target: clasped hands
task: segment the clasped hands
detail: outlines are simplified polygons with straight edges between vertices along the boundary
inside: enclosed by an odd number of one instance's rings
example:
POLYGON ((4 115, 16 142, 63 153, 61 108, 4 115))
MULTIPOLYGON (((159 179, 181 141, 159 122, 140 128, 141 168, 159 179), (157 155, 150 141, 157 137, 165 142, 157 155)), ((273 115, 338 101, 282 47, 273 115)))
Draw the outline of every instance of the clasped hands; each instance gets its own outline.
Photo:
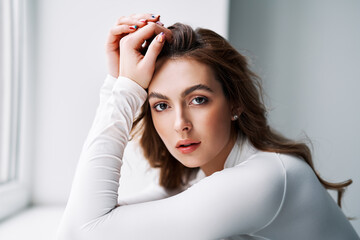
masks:
POLYGON ((145 89, 149 86, 152 77, 155 69, 155 64, 157 57, 161 51, 165 41, 171 41, 172 35, 170 30, 164 27, 160 20, 160 15, 144 14, 135 14, 127 17, 120 17, 117 21, 115 26, 111 28, 106 45, 106 52, 108 60, 108 66, 109 74, 115 77, 121 76, 129 78, 137 83, 145 89), (144 55, 143 53, 146 48, 146 52, 144 55))

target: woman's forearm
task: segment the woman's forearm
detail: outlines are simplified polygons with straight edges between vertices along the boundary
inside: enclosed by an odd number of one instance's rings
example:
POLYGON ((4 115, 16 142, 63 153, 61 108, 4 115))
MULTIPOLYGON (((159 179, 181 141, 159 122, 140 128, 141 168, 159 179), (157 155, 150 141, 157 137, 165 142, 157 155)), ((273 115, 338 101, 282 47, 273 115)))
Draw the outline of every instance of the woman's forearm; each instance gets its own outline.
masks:
POLYGON ((146 99, 146 93, 141 87, 131 80, 124 78, 119 78, 115 83, 110 95, 106 98, 106 87, 102 93, 103 94, 95 120, 84 145, 77 169, 70 196, 63 220, 63 226, 61 226, 59 236, 65 233, 64 237, 58 239, 66 239, 66 233, 76 230, 90 228, 95 225, 112 210, 116 207, 117 203, 120 172, 124 150, 129 138, 133 120, 136 113, 146 99))

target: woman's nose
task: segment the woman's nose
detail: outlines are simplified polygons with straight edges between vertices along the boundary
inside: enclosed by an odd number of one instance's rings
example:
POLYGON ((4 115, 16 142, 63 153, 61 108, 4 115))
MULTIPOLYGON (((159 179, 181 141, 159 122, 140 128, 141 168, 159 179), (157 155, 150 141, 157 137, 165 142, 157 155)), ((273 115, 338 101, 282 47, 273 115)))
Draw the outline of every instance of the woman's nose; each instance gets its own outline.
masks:
POLYGON ((183 110, 178 110, 176 113, 175 119, 174 126, 175 131, 179 133, 188 132, 192 129, 192 125, 190 120, 187 115, 187 113, 183 110))

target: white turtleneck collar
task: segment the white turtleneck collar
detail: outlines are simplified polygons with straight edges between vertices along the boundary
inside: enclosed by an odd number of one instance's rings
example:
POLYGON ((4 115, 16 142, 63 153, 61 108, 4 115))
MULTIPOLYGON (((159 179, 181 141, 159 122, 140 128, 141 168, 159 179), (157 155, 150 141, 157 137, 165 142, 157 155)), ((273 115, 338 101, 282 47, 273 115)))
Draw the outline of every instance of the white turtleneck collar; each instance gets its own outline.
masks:
POLYGON ((237 140, 234 145, 224 164, 224 168, 230 168, 235 166, 243 162, 249 158, 251 156, 257 153, 259 150, 256 149, 247 138, 243 138, 239 136, 238 136, 237 140))

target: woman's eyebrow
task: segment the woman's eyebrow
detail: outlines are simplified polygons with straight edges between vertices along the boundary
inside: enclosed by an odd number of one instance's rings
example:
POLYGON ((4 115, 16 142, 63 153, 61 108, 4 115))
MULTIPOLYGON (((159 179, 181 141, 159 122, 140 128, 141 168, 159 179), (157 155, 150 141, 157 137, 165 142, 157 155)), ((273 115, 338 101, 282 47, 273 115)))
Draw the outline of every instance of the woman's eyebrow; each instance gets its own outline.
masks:
POLYGON ((184 90, 182 94, 181 93, 182 97, 185 97, 186 96, 194 91, 199 90, 204 90, 212 93, 214 92, 211 88, 207 86, 202 84, 197 84, 199 85, 195 85, 184 90))
POLYGON ((162 94, 155 92, 151 92, 148 97, 148 99, 153 98, 157 98, 167 100, 168 100, 170 99, 166 96, 162 94))
MULTIPOLYGON (((190 87, 186 89, 182 92, 181 96, 184 97, 193 92, 197 90, 204 90, 210 92, 214 92, 211 88, 207 86, 202 84, 198 84, 190 87)), ((160 93, 155 92, 151 92, 148 96, 148 99, 153 98, 157 98, 167 100, 169 100, 170 99, 166 96, 160 93)))

